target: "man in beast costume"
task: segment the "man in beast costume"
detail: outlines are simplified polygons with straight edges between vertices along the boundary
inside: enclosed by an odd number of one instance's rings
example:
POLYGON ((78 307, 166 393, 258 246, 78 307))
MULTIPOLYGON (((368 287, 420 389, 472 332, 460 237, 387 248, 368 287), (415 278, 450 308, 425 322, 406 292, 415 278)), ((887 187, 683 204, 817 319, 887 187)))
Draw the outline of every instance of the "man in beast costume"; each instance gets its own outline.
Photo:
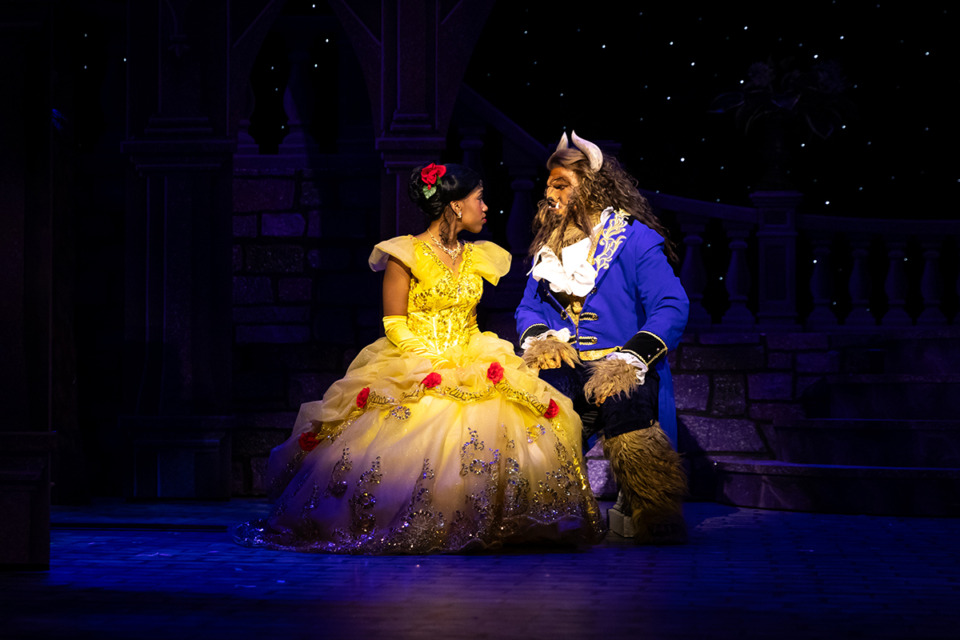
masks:
POLYGON ((686 529, 682 514, 682 501, 687 489, 680 458, 669 441, 676 441, 676 418, 672 384, 666 358, 667 350, 676 347, 687 321, 689 302, 668 260, 677 257, 664 229, 631 178, 614 159, 573 132, 571 147, 565 134, 546 164, 551 173, 534 224, 536 234, 531 250, 533 265, 516 318, 524 360, 546 380, 573 399, 584 420, 584 436, 603 438, 603 448, 621 491, 616 510, 631 517, 636 542, 660 544, 685 542, 686 529))

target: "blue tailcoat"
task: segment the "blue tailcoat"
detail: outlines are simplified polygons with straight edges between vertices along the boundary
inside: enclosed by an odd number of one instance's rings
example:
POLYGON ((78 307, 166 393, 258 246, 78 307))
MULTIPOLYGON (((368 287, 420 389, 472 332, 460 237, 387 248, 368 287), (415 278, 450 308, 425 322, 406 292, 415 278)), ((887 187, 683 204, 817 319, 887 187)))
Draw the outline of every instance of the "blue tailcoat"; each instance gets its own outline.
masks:
MULTIPOLYGON (((676 348, 687 322, 689 302, 663 251, 663 239, 658 233, 639 221, 622 213, 616 213, 607 220, 596 248, 594 265, 598 272, 594 288, 585 298, 580 316, 579 327, 575 325, 551 291, 547 282, 529 277, 522 300, 515 314, 518 334, 522 336, 530 328, 540 324, 555 330, 567 328, 574 337, 573 345, 580 351, 602 350, 622 346, 639 331, 649 332, 660 338, 668 349, 676 348)), ((677 435, 676 410, 672 382, 666 357, 662 357, 655 365, 660 376, 659 399, 659 418, 661 426, 675 444, 677 435)))

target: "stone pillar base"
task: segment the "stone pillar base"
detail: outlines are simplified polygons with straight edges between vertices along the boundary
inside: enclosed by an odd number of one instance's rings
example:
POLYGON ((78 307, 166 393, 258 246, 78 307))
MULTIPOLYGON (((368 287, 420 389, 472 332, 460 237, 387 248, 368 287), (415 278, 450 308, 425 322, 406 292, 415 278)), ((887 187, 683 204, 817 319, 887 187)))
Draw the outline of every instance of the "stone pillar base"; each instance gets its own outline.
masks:
POLYGON ((0 432, 0 514, 4 514, 0 529, 0 570, 49 570, 50 472, 50 453, 53 447, 55 434, 50 432, 0 432))

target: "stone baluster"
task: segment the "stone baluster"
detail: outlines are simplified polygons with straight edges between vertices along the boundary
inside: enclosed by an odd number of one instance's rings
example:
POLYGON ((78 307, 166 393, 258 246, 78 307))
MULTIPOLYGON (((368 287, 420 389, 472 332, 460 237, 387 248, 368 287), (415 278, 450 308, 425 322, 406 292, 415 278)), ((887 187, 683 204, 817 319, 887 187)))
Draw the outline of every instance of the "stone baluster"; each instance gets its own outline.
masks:
POLYGON ((813 308, 806 322, 807 328, 816 329, 833 327, 837 325, 837 318, 832 309, 833 285, 832 281, 830 247, 832 238, 827 234, 817 234, 812 238, 813 246, 813 270, 810 281, 810 288, 813 304, 813 308))
POLYGON ((703 299, 707 281, 707 277, 701 248, 706 224, 701 220, 681 223, 681 230, 683 234, 684 253, 680 275, 681 282, 690 301, 688 327, 699 328, 709 326, 712 320, 709 314, 703 306, 703 299))
POLYGON ((905 240, 887 240, 887 246, 888 268, 884 286, 889 308, 881 321, 882 326, 907 326, 913 324, 912 320, 905 310, 906 297, 908 285, 905 264, 907 258, 905 252, 905 240))
POLYGON ((722 317, 722 325, 726 327, 752 327, 755 323, 754 317, 747 307, 747 300, 751 285, 751 275, 747 261, 746 252, 750 230, 750 225, 743 223, 734 222, 726 224, 726 228, 729 239, 730 257, 728 269, 725 278, 725 285, 728 293, 729 307, 722 317))
POLYGON ((925 238, 922 242, 924 265, 920 286, 920 290, 924 307, 917 319, 917 325, 946 325, 947 319, 940 307, 942 301, 941 296, 943 284, 939 262, 941 244, 941 240, 933 238, 925 238))
POLYGON ((846 326, 871 326, 877 323, 869 308, 870 300, 870 281, 868 264, 870 239, 862 235, 851 238, 853 264, 850 275, 848 287, 851 301, 851 311, 845 319, 846 326))

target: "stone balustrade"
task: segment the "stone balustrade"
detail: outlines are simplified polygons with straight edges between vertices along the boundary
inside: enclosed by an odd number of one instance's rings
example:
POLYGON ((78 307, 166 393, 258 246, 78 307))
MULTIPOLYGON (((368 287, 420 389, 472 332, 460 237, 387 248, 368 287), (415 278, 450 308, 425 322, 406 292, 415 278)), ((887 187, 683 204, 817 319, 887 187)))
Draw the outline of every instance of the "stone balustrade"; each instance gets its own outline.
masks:
MULTIPOLYGON (((960 223, 953 220, 903 220, 802 214, 802 193, 790 191, 762 191, 749 195, 753 206, 738 206, 700 201, 651 191, 643 191, 663 221, 668 224, 682 258, 677 270, 691 300, 689 328, 699 331, 742 331, 756 328, 786 331, 875 331, 885 327, 935 326, 956 323, 960 304, 957 247, 960 237, 960 223)), ((548 148, 534 140, 481 97, 464 86, 455 120, 460 123, 462 161, 471 163, 490 177, 487 188, 499 201, 513 204, 502 211, 507 221, 493 221, 504 230, 499 233, 516 256, 523 258, 529 243, 534 204, 540 192, 548 148)))

